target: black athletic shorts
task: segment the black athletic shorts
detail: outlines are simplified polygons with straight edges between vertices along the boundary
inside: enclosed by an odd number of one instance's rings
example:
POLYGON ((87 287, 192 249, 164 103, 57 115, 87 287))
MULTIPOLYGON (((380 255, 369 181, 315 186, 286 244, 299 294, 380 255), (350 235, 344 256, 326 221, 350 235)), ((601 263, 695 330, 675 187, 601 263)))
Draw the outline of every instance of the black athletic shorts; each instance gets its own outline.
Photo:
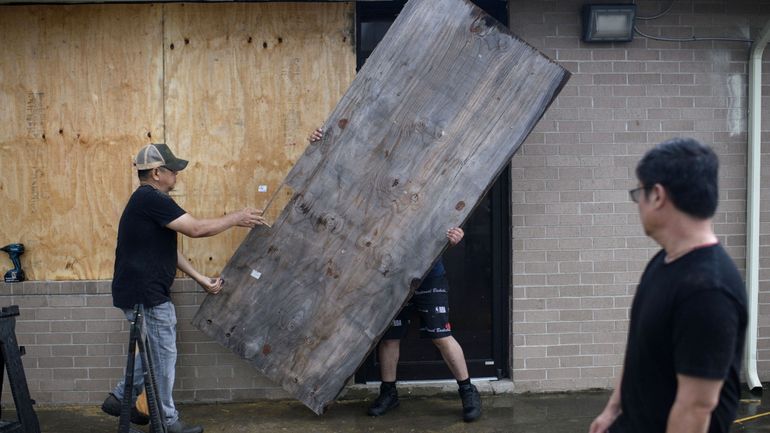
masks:
POLYGON ((451 326, 449 320, 448 292, 449 288, 446 276, 442 275, 424 280, 414 293, 410 300, 393 321, 391 326, 385 334, 382 339, 396 340, 405 338, 415 310, 419 315, 420 319, 420 338, 436 339, 451 336, 451 326))

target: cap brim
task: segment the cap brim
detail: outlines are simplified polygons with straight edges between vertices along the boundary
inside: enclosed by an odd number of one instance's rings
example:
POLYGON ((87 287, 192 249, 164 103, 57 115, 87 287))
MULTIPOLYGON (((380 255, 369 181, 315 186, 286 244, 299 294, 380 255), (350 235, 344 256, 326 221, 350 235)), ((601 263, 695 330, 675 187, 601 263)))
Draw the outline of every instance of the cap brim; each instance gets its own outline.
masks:
POLYGON ((168 168, 174 171, 180 171, 184 169, 188 165, 188 161, 186 160, 180 159, 176 159, 172 162, 168 162, 164 165, 168 168))

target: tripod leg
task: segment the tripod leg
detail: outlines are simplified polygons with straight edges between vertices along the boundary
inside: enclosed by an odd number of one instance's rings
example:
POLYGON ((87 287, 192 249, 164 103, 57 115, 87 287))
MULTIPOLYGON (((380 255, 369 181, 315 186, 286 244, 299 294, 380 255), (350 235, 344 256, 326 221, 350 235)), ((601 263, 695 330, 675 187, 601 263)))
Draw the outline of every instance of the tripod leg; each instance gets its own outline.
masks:
POLYGON ((33 402, 29 393, 26 378, 21 359, 21 355, 15 333, 15 318, 3 318, 0 328, 0 341, 2 341, 2 353, 18 417, 24 433, 40 433, 39 421, 36 414, 32 406, 33 402))
POLYGON ((140 328, 138 321, 138 306, 134 311, 134 319, 131 323, 126 372, 124 383, 124 391, 123 399, 121 403, 121 411, 119 421, 118 433, 128 433, 132 430, 130 426, 131 410, 133 403, 133 393, 134 371, 136 359, 135 354, 137 343, 141 335, 140 328))
MULTIPOLYGON (((2 389, 4 380, 4 376, 2 373, 5 369, 5 357, 2 350, 0 350, 0 392, 2 389)), ((0 418, 1 420, 1 415, 0 418)))
POLYGON ((139 346, 139 353, 142 361, 145 387, 145 391, 147 398, 152 433, 166 433, 165 415, 163 410, 163 406, 158 391, 154 373, 151 349, 146 336, 143 334, 138 342, 139 346))

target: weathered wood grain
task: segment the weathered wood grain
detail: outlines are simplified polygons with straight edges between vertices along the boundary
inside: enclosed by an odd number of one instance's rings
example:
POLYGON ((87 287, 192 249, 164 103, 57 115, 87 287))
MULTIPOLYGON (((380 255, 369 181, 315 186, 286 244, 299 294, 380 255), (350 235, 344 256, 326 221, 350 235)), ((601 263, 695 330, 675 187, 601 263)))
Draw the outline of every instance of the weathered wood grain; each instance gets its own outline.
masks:
MULTIPOLYGON (((317 128, 356 76, 352 30, 353 4, 273 3, 199 4, 181 3, 164 5, 165 100, 166 139, 178 154, 191 160, 191 168, 180 174, 176 189, 172 193, 183 208, 200 217, 212 217, 239 210, 246 206, 264 208, 307 145, 307 131, 317 128), (317 80, 319 76, 327 77, 321 87, 317 80)), ((211 238, 198 239, 180 238, 184 254, 198 270, 208 275, 218 274, 249 231, 238 227, 211 238)), ((291 197, 283 190, 274 200, 266 216, 271 223, 291 197)))
POLYGON ((132 188, 132 157, 135 152, 154 137, 164 137, 162 94, 162 25, 161 7, 146 5, 80 5, 76 6, 6 6, 0 7, 0 135, 0 230, 2 242, 24 242, 27 251, 20 260, 30 280, 65 280, 111 278, 114 264, 115 242, 119 217, 132 188))
POLYGON ((324 140, 308 147, 285 181, 296 191, 272 228, 253 229, 224 270, 225 293, 207 298, 194 319, 194 325, 247 360, 318 414, 333 401, 446 244, 445 231, 463 222, 568 79, 569 73, 511 34, 466 0, 413 0, 409 2, 326 122, 324 140))

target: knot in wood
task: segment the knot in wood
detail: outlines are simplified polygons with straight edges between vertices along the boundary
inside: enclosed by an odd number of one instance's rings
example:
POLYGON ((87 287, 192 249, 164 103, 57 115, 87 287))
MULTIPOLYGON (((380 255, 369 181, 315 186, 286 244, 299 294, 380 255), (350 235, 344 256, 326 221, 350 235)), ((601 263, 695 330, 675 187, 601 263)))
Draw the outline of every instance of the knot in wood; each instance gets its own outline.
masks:
POLYGON ((490 31, 494 25, 494 21, 491 17, 487 15, 483 15, 476 18, 471 24, 469 30, 472 33, 478 36, 483 37, 490 33, 490 31))
POLYGON ((317 218, 314 227, 315 231, 318 232, 327 231, 331 233, 337 233, 341 229, 342 223, 340 219, 335 215, 331 213, 327 213, 317 218))
POLYGON ((311 210, 313 205, 309 203, 302 200, 302 195, 297 194, 299 195, 295 196, 294 207, 296 210, 302 214, 308 214, 311 210))
POLYGON ((332 259, 329 259, 326 264, 326 275, 335 279, 339 279, 339 272, 337 267, 334 263, 332 259))
POLYGON ((373 239, 367 235, 363 235, 358 238, 356 245, 360 248, 366 248, 371 247, 373 243, 373 239))

